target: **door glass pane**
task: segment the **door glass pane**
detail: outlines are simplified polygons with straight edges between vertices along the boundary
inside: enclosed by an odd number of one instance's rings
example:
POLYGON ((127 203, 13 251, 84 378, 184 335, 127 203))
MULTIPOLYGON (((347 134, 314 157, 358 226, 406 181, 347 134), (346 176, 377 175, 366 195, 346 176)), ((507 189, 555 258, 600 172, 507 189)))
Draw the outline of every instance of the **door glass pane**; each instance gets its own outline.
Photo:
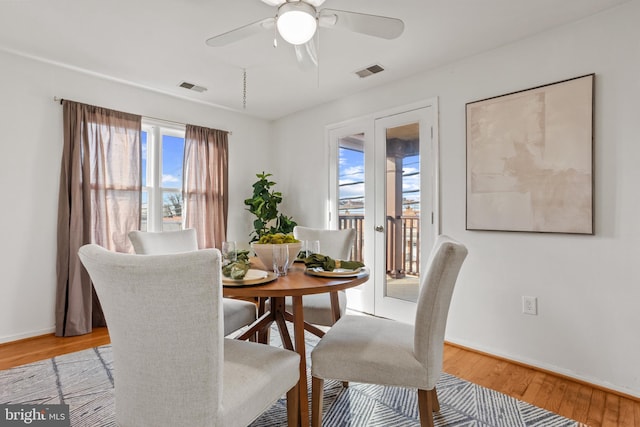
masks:
POLYGON ((410 124, 386 129, 386 262, 387 268, 385 296, 408 301, 416 302, 419 290, 420 260, 420 231, 419 227, 420 203, 420 178, 419 123, 410 124))
POLYGON ((351 252, 351 259, 363 262, 363 249, 364 241, 363 236, 365 199, 364 170, 364 134, 360 133, 340 138, 338 146, 339 163, 338 172, 338 203, 339 229, 345 229, 352 228, 356 229, 356 237, 351 252))

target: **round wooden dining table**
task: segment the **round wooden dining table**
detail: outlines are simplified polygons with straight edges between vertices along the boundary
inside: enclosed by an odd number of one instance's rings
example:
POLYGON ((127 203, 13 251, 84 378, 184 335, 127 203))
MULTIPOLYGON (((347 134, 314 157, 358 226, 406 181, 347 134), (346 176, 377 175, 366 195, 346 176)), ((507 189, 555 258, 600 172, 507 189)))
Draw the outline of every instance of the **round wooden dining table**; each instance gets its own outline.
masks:
POLYGON ((300 356, 300 377, 298 386, 299 396, 299 426, 309 426, 309 416, 307 386, 307 372, 304 330, 306 329, 320 336, 324 334, 322 330, 304 321, 302 297, 305 295, 326 293, 330 294, 333 317, 336 322, 340 315, 337 292, 343 290, 357 286, 367 281, 369 277, 369 271, 365 268, 354 275, 349 277, 322 277, 306 274, 304 263, 294 263, 288 271, 287 275, 278 277, 274 280, 264 284, 245 286, 223 286, 223 297, 257 298, 260 302, 262 315, 244 332, 237 339, 249 339, 258 335, 261 342, 267 342, 268 331, 272 323, 276 323, 285 348, 297 352, 300 356), (292 341, 286 326, 286 321, 292 321, 294 328, 294 340, 292 341), (292 297, 292 313, 287 312, 285 308, 285 297, 292 297), (270 299, 269 310, 264 312, 264 300, 270 299))

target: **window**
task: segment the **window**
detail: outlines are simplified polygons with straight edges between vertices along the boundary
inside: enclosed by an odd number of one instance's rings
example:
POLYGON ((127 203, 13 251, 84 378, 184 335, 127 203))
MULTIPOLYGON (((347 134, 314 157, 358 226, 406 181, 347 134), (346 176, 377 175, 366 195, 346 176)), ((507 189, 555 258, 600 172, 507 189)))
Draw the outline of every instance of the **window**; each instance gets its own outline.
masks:
POLYGON ((142 151, 142 183, 141 230, 154 232, 163 231, 173 231, 182 229, 182 211, 183 207, 182 190, 185 127, 147 119, 143 119, 141 139, 142 151))

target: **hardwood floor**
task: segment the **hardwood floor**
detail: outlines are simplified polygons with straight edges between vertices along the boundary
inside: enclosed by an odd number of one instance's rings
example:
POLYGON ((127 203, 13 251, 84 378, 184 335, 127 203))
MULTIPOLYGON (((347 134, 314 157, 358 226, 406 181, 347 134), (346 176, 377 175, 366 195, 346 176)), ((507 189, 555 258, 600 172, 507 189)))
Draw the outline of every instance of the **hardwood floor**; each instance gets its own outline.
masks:
POLYGON ((93 332, 89 334, 72 337, 61 338, 51 334, 17 341, 3 344, 0 344, 0 370, 6 369, 59 355, 70 353, 110 343, 107 328, 104 327, 100 328, 94 328, 93 332))
MULTIPOLYGON (((453 345, 447 343, 445 347, 443 365, 445 371, 456 376, 570 418, 593 427, 606 426, 634 427, 640 426, 640 399, 605 390, 574 380, 453 345)), ((91 334, 75 337, 63 338, 47 335, 0 345, 0 370, 36 361, 109 343, 109 336, 106 328, 97 328, 91 334)))
POLYGON ((630 396, 626 396, 558 375, 453 345, 447 343, 445 347, 443 365, 444 371, 464 379, 511 396, 518 399, 578 421, 592 427, 606 426, 635 427, 640 426, 640 399, 630 396))

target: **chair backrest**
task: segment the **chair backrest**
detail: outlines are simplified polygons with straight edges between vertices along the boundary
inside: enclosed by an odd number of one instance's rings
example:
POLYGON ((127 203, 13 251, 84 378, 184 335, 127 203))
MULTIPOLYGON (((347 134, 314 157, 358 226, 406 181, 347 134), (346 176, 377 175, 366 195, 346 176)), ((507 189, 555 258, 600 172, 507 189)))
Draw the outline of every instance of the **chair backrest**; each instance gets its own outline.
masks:
POLYGON ((91 277, 105 316, 113 348, 116 419, 116 424, 122 426, 209 426, 220 425, 222 392, 223 336, 221 269, 221 257, 217 248, 178 254, 143 256, 111 252, 97 245, 85 245, 79 249, 79 257, 91 277))
POLYGON ((356 236, 356 229, 347 229, 337 230, 310 228, 309 227, 295 226, 293 232, 295 238, 299 240, 320 240, 320 253, 334 259, 343 260, 349 260, 351 249, 356 236))
POLYGON ((184 230, 160 232, 152 232, 132 231, 127 233, 136 254, 151 255, 156 255, 178 253, 198 250, 198 243, 195 229, 188 229, 184 230))
POLYGON ((427 380, 429 388, 434 387, 441 374, 445 331, 450 303, 459 271, 468 252, 464 245, 444 235, 439 235, 431 252, 419 295, 417 305, 414 338, 414 354, 427 370, 429 376, 427 380))

